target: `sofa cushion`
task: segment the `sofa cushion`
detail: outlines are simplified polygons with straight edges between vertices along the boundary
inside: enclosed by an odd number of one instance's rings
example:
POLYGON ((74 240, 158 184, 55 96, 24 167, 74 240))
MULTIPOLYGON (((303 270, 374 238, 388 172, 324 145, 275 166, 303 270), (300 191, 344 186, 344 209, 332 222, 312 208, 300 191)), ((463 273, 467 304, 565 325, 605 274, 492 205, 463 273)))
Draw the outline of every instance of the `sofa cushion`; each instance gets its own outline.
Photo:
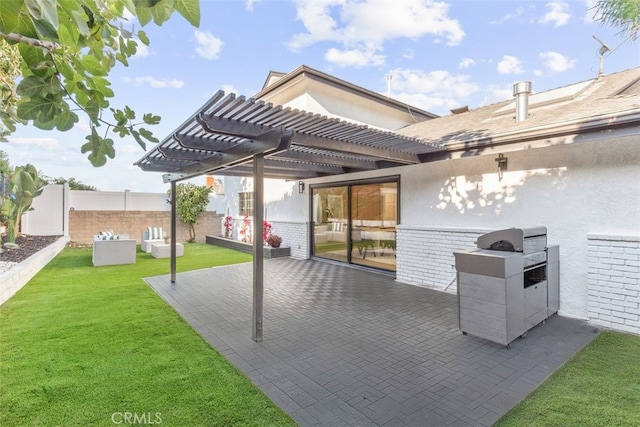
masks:
POLYGON ((148 227, 147 231, 147 235, 148 239, 152 240, 157 239, 163 239, 163 232, 161 227, 148 227))

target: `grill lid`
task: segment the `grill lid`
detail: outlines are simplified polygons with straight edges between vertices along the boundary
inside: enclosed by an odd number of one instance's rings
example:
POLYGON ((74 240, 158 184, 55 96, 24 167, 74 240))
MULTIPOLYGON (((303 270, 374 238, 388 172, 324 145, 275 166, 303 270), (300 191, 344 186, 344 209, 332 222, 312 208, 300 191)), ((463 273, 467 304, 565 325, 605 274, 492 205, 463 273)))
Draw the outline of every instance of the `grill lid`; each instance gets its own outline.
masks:
POLYGON ((517 252, 523 252, 527 253, 542 250, 546 247, 546 227, 540 225, 539 227, 521 228, 510 228, 487 233, 478 237, 477 242, 478 248, 484 249, 517 252))

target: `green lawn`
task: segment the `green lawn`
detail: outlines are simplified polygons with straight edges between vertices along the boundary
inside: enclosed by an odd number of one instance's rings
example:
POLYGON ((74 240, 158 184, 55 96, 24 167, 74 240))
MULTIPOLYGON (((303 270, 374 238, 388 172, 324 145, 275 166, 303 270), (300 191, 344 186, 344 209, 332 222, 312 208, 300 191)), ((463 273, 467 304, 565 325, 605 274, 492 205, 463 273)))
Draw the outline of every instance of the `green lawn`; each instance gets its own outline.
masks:
POLYGON ((628 334, 606 331, 601 333, 587 346, 557 371, 535 391, 500 420, 496 425, 500 427, 513 426, 562 426, 591 426, 595 427, 612 426, 640 426, 640 337, 628 334))
MULTIPOLYGON (((169 259, 153 259, 149 254, 138 252, 137 264, 96 268, 91 265, 91 249, 71 249, 67 248, 50 263, 10 300, 0 307, 0 426, 74 426, 130 424, 159 424, 169 426, 269 426, 294 425, 293 421, 273 403, 241 373, 214 350, 158 296, 141 279, 147 276, 169 273, 169 259)), ((250 261, 251 255, 204 244, 185 244, 185 256, 177 259, 178 272, 233 263, 250 261)))

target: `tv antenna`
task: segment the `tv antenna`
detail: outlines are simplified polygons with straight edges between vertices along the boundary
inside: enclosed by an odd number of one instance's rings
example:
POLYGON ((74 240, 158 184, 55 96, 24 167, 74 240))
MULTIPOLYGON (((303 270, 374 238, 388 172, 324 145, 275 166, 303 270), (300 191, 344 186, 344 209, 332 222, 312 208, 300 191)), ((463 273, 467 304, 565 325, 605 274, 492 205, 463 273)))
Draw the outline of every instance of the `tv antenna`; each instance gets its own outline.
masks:
POLYGON ((611 48, 604 42, 594 35, 592 36, 601 46, 599 50, 599 72, 598 77, 601 77, 603 74, 603 70, 604 54, 609 51, 611 51, 611 48))

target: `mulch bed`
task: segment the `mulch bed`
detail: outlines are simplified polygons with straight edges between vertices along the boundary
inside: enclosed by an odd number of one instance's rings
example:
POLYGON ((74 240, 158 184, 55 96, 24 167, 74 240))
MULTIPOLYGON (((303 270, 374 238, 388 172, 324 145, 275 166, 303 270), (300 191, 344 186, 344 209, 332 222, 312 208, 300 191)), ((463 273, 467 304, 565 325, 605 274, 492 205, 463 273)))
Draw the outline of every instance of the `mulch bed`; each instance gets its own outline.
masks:
POLYGON ((1 239, 3 251, 0 255, 0 261, 7 262, 14 262, 19 263, 34 254, 50 245, 63 236, 41 236, 23 235, 17 237, 15 243, 20 247, 15 249, 3 247, 6 241, 6 236, 2 236, 1 239))

